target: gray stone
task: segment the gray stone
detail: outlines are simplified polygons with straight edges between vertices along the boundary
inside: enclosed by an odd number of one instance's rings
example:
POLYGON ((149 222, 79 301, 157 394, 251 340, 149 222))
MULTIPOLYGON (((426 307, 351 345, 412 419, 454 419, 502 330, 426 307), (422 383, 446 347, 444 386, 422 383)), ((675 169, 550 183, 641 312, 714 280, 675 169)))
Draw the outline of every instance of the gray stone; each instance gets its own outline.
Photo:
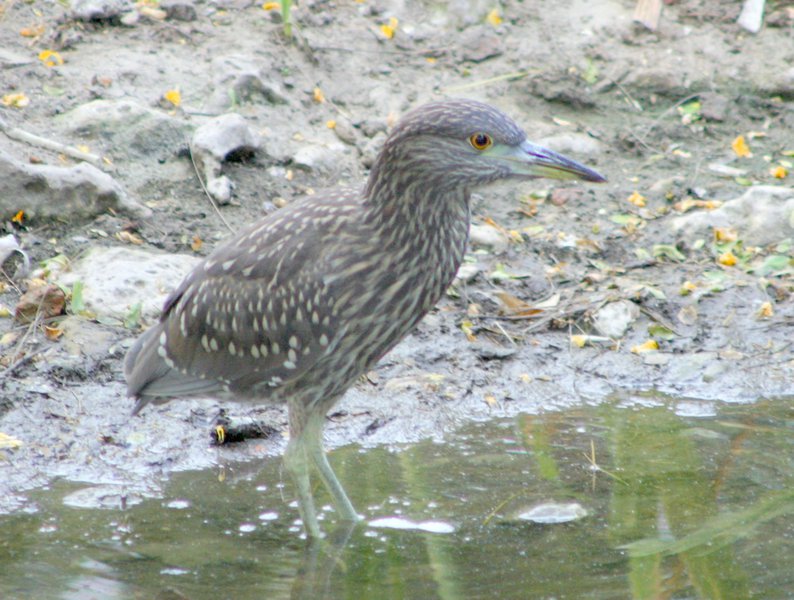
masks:
POLYGON ((159 7, 165 11, 169 19, 189 22, 197 19, 197 12, 194 3, 189 0, 161 0, 159 7))
POLYGON ((141 302, 141 315, 150 322, 158 317, 169 293, 198 262, 198 257, 178 254, 166 254, 140 248, 126 247, 94 247, 72 265, 71 270, 61 275, 57 283, 71 287, 77 280, 83 283, 83 299, 87 310, 101 317, 123 320, 135 304, 141 302))
POLYGON ((246 56, 242 55, 227 55, 213 59, 212 70, 215 74, 214 83, 214 91, 209 101, 209 108, 216 111, 227 110, 234 104, 245 102, 252 102, 260 97, 270 104, 287 104, 290 98, 277 80, 267 77, 263 70, 263 66, 246 56))
POLYGON ((371 167, 374 163, 378 155, 382 148, 387 136, 384 132, 379 132, 365 144, 362 150, 361 163, 367 168, 371 167))
POLYGON ((210 120, 197 129, 192 138, 191 147, 193 158, 205 179, 207 190, 213 198, 222 204, 228 203, 231 199, 232 183, 227 177, 221 175, 222 162, 233 155, 253 154, 262 144, 259 135, 252 129, 241 115, 234 113, 229 113, 210 120))
POLYGON ((590 158, 599 156, 603 154, 604 150, 603 144, 594 138, 584 133, 570 132, 562 132, 557 134, 545 137, 537 140, 538 144, 556 152, 582 157, 586 157, 590 158))
POLYGON ((350 145, 356 145, 357 138, 355 130, 351 123, 345 117, 340 117, 336 119, 336 124, 333 130, 339 140, 350 145))
POLYGON ((293 166, 309 171, 317 171, 328 174, 337 171, 344 158, 346 151, 345 146, 339 142, 334 141, 321 145, 309 145, 301 147, 293 156, 293 166))
POLYGON ((592 318, 594 327, 603 335, 615 339, 621 338, 632 324, 639 316, 640 312, 639 307, 634 303, 628 300, 620 300, 608 303, 596 311, 592 318))
POLYGON ((481 225, 473 224, 470 228, 470 242, 473 247, 483 247, 490 248, 493 252, 498 254, 503 252, 507 249, 509 242, 507 235, 498 229, 489 225, 481 225))
POLYGON ((260 146, 261 142, 259 136, 248 124, 244 117, 235 113, 229 113, 212 119, 202 125, 195 131, 191 143, 191 148, 194 153, 210 156, 220 163, 235 154, 253 154, 260 146))
POLYGON ((700 235, 708 235, 714 227, 735 227, 739 232, 739 236, 747 245, 764 246, 794 236, 794 188, 771 186, 752 186, 740 197, 725 202, 720 208, 710 211, 689 213, 672 220, 671 227, 675 233, 689 237, 700 235))
POLYGON ((220 175, 222 176, 207 180, 206 184, 205 184, 208 194, 220 204, 223 205, 229 204, 231 200, 233 188, 233 185, 230 179, 224 175, 220 175))
POLYGON ((118 17, 123 13, 134 10, 134 4, 129 0, 73 0, 72 5, 72 16, 76 19, 85 21, 100 20, 110 20, 118 17))
POLYGON ((459 45, 462 59, 466 61, 478 63, 503 54, 502 42, 490 26, 480 25, 466 29, 461 35, 459 45))
POLYGON ((24 210, 30 218, 69 220, 73 218, 89 218, 109 210, 132 213, 138 216, 148 216, 152 211, 129 198, 120 184, 109 175, 86 162, 70 167, 30 164, 15 160, 12 156, 0 150, 0 179, 3 183, 3 193, 0 197, 0 217, 9 219, 20 210, 24 210))
POLYGON ((57 122, 63 126, 66 131, 88 138, 112 141, 114 147, 122 151, 132 151, 139 155, 155 159, 163 159, 174 154, 177 149, 184 145, 189 126, 183 121, 129 99, 122 100, 96 100, 82 105, 67 113, 58 117, 57 122))

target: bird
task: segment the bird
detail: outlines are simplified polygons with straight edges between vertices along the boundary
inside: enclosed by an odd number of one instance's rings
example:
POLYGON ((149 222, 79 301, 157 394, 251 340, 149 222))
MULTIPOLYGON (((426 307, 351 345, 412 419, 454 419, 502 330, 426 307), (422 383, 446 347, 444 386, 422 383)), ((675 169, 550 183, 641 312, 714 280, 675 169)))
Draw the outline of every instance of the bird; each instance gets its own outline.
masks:
POLYGON ((322 538, 311 489, 310 468, 313 464, 331 497, 339 520, 353 522, 361 519, 328 462, 321 440, 326 415, 360 376, 368 371, 434 307, 453 280, 466 252, 471 216, 471 190, 492 182, 544 178, 606 182, 600 173, 560 154, 530 142, 517 122, 491 105, 468 99, 449 99, 427 103, 406 114, 391 130, 363 186, 338 188, 300 198, 250 224, 219 245, 187 275, 166 300, 159 321, 147 329, 131 346, 123 362, 129 396, 137 400, 132 413, 137 414, 150 402, 161 403, 180 396, 209 396, 284 405, 288 408, 289 440, 282 459, 295 484, 301 521, 308 538, 322 538))

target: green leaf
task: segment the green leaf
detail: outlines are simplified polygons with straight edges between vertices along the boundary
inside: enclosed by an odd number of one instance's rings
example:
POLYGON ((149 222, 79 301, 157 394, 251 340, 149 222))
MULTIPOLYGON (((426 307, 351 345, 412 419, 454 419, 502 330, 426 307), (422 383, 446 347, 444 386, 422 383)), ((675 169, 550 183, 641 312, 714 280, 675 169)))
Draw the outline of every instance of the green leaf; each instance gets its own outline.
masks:
POLYGON ((794 258, 788 255, 777 254, 775 255, 767 256, 761 265, 757 270, 763 277, 771 274, 778 274, 786 271, 793 267, 794 267, 794 258))
POLYGON ((628 213, 618 213, 610 216, 610 220, 615 223, 621 225, 637 224, 640 219, 635 215, 628 213))
POLYGON ((725 288, 725 283, 727 278, 727 274, 724 271, 718 270, 705 271, 703 275, 706 279, 709 286, 709 291, 714 292, 722 292, 725 288))
POLYGON ((142 302, 138 302, 132 306, 127 314, 125 315, 123 323, 125 328, 130 329, 137 329, 140 325, 140 320, 142 308, 142 302))
POLYGON ((83 282, 78 280, 74 282, 71 292, 71 301, 70 305, 73 313, 77 314, 85 310, 85 305, 83 297, 83 282))
POLYGON ((682 262, 686 260, 686 256, 674 245, 670 244, 657 244, 652 247, 652 253, 655 258, 666 258, 678 262, 682 262))
POLYGON ((655 338, 663 340, 668 341, 675 338, 675 333, 669 328, 663 325, 654 323, 649 325, 648 328, 649 335, 655 338))

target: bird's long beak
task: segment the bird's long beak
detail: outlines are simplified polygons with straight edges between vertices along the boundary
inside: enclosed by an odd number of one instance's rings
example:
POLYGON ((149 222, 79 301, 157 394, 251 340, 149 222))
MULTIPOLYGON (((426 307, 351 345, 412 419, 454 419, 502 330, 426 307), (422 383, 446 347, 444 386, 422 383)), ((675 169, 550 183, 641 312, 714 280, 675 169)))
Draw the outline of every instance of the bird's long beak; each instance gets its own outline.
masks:
POLYGON ((605 182, 606 178, 597 172, 573 160, 553 151, 525 140, 519 147, 515 147, 510 155, 503 157, 509 160, 516 175, 530 178, 542 177, 561 180, 570 180, 575 179, 593 182, 605 182))

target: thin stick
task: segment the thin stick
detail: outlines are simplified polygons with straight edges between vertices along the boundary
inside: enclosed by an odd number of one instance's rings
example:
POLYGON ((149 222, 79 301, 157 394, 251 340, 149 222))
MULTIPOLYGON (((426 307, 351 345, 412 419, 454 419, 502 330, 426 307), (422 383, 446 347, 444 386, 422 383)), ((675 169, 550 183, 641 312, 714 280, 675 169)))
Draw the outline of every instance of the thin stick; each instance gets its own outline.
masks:
POLYGON ((6 136, 12 139, 53 151, 54 152, 64 154, 72 158, 90 163, 100 168, 106 166, 100 156, 90 153, 84 152, 78 149, 25 131, 15 127, 10 126, 2 119, 0 119, 0 131, 4 132, 6 136))
POLYGON ((227 228, 230 232, 234 231, 223 215, 206 187, 198 168, 192 149, 188 142, 188 150, 193 168, 202 189, 205 195, 206 196, 215 212, 221 221, 227 228))

